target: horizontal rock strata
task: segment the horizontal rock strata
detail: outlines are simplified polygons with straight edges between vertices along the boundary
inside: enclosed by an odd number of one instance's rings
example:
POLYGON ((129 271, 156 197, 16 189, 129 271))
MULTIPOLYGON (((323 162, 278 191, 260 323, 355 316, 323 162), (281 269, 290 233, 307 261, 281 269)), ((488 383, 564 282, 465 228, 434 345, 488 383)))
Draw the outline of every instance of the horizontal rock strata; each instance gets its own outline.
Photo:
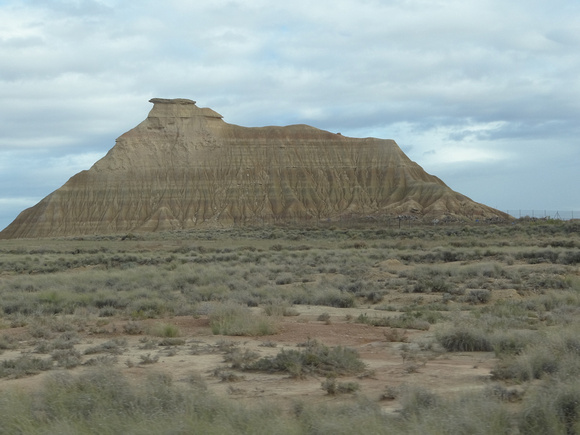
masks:
POLYGON ((393 140, 351 138, 303 125, 280 127, 247 128, 223 122, 221 115, 210 109, 197 107, 194 101, 182 99, 156 99, 151 100, 154 106, 146 120, 118 138, 114 147, 89 170, 80 172, 35 206, 22 212, 15 221, 0 233, 0 238, 40 237, 182 229, 220 225, 252 225, 268 222, 335 220, 339 219, 407 215, 430 218, 507 218, 505 214, 476 202, 452 190, 436 177, 428 174, 405 155, 393 140))

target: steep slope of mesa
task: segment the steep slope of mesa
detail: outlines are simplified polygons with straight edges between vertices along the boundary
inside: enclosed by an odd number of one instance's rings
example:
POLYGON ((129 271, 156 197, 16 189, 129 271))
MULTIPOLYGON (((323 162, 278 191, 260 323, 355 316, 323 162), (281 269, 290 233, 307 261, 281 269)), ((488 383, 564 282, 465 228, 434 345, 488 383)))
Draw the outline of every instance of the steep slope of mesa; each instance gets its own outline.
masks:
POLYGON ((226 123, 219 114, 210 109, 197 107, 192 100, 152 99, 154 106, 146 120, 118 138, 115 146, 90 169, 73 176, 67 183, 34 206, 22 212, 13 223, 0 233, 0 238, 18 238, 184 229, 210 225, 257 224, 276 221, 321 220, 356 217, 410 214, 420 217, 439 218, 447 216, 476 218, 507 217, 504 213, 475 202, 449 188, 438 178, 428 174, 417 164, 411 161, 392 140, 350 138, 304 125, 277 127, 248 128, 226 123))

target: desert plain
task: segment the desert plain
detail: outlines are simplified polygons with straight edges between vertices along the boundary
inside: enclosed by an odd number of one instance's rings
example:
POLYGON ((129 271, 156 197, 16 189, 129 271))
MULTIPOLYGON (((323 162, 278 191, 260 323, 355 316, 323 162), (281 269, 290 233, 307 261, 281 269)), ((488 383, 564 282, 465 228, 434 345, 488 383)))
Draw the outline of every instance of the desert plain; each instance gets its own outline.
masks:
POLYGON ((224 228, 0 241, 0 433, 311 433, 315 434, 360 433, 570 434, 580 432, 580 222, 520 219, 502 223, 467 223, 380 225, 365 223, 347 228, 331 225, 224 228))

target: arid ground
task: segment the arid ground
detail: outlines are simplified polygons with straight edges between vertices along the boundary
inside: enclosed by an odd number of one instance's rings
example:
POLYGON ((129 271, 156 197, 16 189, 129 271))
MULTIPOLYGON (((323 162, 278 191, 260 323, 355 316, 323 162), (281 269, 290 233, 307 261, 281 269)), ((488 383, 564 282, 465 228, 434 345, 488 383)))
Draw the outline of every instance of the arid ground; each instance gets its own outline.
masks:
MULTIPOLYGON (((53 433, 65 429, 77 433, 93 433, 95 421, 107 414, 99 404, 75 410, 84 399, 113 401, 121 391, 109 390, 105 399, 81 382, 88 379, 96 385, 104 379, 119 379, 125 391, 136 389, 124 402, 142 404, 140 387, 161 376, 167 391, 143 413, 164 422, 162 433, 184 433, 202 421, 218 433, 255 433, 255 425, 200 416, 192 423, 191 409, 182 409, 170 401, 187 391, 211 402, 217 411, 240 406, 259 423, 268 414, 280 419, 277 433, 358 433, 367 424, 369 433, 578 433, 580 417, 580 320, 580 224, 573 222, 521 220, 509 225, 448 225, 401 228, 282 228, 230 229, 74 238, 1 241, 0 255, 0 417, 8 423, 3 433, 53 433), (22 424, 9 417, 20 411, 22 424), (63 399, 62 409, 48 404, 63 399), (15 411, 15 394, 21 402, 15 411)), ((116 426, 100 433, 131 433, 127 427, 136 428, 134 410, 117 415, 116 426)), ((149 424, 151 434, 160 427, 149 424)), ((271 427, 261 422, 265 434, 271 427)))

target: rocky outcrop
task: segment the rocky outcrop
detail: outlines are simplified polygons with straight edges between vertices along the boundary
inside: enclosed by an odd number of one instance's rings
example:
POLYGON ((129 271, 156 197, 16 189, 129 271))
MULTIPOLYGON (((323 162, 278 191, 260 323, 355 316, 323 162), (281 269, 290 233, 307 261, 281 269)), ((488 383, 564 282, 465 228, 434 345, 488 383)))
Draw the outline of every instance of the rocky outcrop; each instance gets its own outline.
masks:
POLYGON ((150 99, 154 105, 146 120, 118 138, 114 147, 89 170, 80 172, 33 207, 22 212, 13 223, 0 233, 0 238, 38 237, 184 229, 206 226, 249 225, 271 222, 332 220, 350 218, 409 215, 431 219, 452 218, 507 218, 504 213, 475 202, 449 188, 438 178, 428 174, 417 164, 411 161, 392 140, 351 138, 303 125, 276 127, 246 128, 224 122, 221 115, 209 108, 199 108, 191 99, 150 99))

